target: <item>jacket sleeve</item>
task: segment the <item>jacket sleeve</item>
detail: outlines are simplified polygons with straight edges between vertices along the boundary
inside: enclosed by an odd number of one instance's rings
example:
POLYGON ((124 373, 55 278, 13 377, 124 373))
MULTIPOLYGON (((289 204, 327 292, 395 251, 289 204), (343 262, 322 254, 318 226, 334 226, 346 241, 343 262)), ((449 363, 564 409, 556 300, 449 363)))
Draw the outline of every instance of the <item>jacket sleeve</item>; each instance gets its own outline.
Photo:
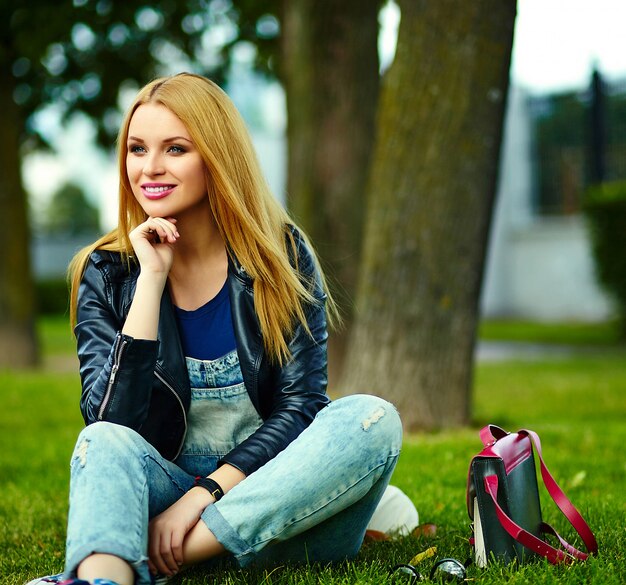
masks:
POLYGON ((312 253, 296 233, 296 241, 298 245, 298 269, 303 279, 312 285, 315 302, 309 303, 305 310, 309 332, 299 323, 294 330, 288 345, 291 355, 290 361, 281 367, 270 368, 274 376, 268 380, 269 388, 258 390, 270 394, 268 412, 261 427, 247 439, 225 456, 219 463, 228 463, 249 475, 274 457, 310 425, 318 411, 327 405, 330 401, 326 393, 327 381, 327 341, 326 298, 312 253))
POLYGON ((113 298, 124 294, 124 287, 130 286, 129 278, 112 284, 104 267, 97 265, 91 258, 88 263, 79 288, 77 315, 77 324, 75 329, 82 387, 80 406, 86 424, 103 420, 127 426, 138 431, 147 416, 151 393, 154 368, 157 357, 158 341, 135 339, 120 333, 125 316, 118 313, 112 308, 123 304, 113 302, 113 298))

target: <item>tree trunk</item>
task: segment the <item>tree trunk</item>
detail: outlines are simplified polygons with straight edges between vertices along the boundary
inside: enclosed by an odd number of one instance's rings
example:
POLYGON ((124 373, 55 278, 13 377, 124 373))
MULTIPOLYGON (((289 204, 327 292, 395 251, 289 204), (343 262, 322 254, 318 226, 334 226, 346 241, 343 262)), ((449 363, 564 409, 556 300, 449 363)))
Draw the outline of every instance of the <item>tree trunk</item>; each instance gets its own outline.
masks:
POLYGON ((357 301, 357 314, 344 371, 344 388, 349 392, 373 392, 396 403, 407 430, 430 429, 460 425, 469 421, 473 357, 483 265, 495 192, 516 7, 514 0, 433 1, 400 0, 401 18, 396 58, 384 81, 379 109, 377 140, 370 183, 363 255, 357 301))
POLYGON ((0 160, 2 180, 0 187, 0 215, 3 225, 0 236, 0 367, 23 367, 35 365, 39 359, 35 333, 35 302, 34 287, 31 275, 30 251, 30 238, 26 198, 21 179, 20 136, 23 126, 19 109, 13 100, 14 79, 10 71, 10 64, 0 61, 0 74, 3 81, 0 85, 0 109, 2 116, 0 127, 0 143, 4 145, 2 156, 0 160))
MULTIPOLYGON (((288 205, 295 218, 312 238, 341 309, 348 329, 352 318, 362 237, 366 179, 372 150, 379 81, 379 65, 377 49, 379 1, 348 0, 340 2, 332 0, 292 0, 283 2, 282 76, 287 96, 288 122, 288 205)), ((329 365, 331 384, 341 366, 345 334, 334 334, 331 338, 329 365)))

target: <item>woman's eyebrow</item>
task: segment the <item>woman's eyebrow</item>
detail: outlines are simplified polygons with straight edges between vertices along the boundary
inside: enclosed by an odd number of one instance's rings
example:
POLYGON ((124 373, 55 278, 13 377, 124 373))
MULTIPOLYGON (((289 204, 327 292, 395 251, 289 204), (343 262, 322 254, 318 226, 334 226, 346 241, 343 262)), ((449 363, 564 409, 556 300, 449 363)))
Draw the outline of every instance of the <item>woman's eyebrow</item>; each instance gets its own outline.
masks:
MULTIPOLYGON (((163 140, 162 142, 164 143, 168 143, 175 142, 182 140, 192 143, 193 142, 189 139, 185 137, 181 136, 175 136, 163 140)), ((131 141, 139 142, 143 143, 145 141, 144 140, 138 137, 132 136, 128 136, 128 140, 131 141)))
POLYGON ((177 136, 169 138, 163 140, 164 143, 174 142, 182 140, 192 143, 193 142, 189 139, 183 136, 177 136))

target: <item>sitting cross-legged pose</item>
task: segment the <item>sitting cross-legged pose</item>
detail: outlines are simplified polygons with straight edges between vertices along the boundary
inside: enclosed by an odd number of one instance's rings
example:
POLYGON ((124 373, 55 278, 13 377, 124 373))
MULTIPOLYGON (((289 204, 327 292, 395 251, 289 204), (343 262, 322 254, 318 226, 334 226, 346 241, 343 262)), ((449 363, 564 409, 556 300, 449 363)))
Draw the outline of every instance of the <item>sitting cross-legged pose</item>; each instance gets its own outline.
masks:
POLYGON ((185 73, 152 81, 140 91, 119 131, 119 220, 117 228, 81 252, 72 260, 72 316, 75 327, 82 385, 81 410, 87 426, 80 433, 71 460, 70 497, 64 574, 35 579, 32 584, 148 585, 164 582, 186 567, 226 554, 242 567, 255 563, 334 561, 353 557, 360 549, 368 523, 389 481, 401 448, 402 430, 396 409, 386 401, 368 394, 348 396, 332 401, 327 397, 327 322, 336 312, 311 245, 266 186, 242 118, 224 92, 207 78, 185 73))

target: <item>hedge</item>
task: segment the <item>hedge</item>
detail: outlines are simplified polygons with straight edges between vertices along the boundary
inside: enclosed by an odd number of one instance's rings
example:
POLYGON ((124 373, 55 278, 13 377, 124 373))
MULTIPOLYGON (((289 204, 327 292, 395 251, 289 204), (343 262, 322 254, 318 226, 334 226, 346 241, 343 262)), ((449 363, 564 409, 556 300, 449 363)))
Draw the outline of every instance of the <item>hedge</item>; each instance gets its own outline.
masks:
POLYGON ((616 301, 618 314, 622 328, 622 337, 626 337, 626 181, 616 181, 601 184, 590 188, 585 195, 583 208, 588 220, 591 235, 592 247, 598 279, 608 293, 616 301))
POLYGON ((69 310, 69 295, 68 284, 65 278, 61 277, 59 278, 40 280, 36 282, 37 313, 41 315, 67 314, 69 310))

